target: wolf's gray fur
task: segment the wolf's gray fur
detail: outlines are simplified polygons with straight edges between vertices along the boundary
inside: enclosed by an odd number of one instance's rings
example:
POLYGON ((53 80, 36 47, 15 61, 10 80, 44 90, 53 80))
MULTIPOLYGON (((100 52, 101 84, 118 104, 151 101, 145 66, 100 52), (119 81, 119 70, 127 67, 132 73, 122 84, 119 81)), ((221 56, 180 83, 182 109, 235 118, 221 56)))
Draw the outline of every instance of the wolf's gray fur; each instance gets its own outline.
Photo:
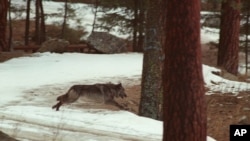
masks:
POLYGON ((95 100, 95 101, 99 102, 101 101, 105 103, 110 102, 115 102, 114 99, 114 97, 118 97, 122 98, 127 97, 127 96, 123 87, 121 83, 117 84, 109 83, 104 84, 98 83, 97 84, 89 85, 74 85, 70 88, 66 94, 57 97, 57 99, 58 103, 52 107, 52 109, 56 108, 57 112, 58 111, 61 105, 65 103, 72 103, 76 101, 80 97, 84 97, 95 100))

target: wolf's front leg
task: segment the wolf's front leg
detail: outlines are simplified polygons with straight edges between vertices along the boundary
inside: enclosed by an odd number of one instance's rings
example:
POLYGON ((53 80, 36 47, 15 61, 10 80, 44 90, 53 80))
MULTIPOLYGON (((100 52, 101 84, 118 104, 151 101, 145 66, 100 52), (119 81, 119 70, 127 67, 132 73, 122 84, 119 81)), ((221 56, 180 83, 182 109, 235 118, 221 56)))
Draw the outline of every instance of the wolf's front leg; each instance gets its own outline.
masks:
POLYGON ((57 104, 52 107, 52 109, 56 108, 56 111, 59 111, 59 109, 62 104, 62 102, 60 100, 57 104))

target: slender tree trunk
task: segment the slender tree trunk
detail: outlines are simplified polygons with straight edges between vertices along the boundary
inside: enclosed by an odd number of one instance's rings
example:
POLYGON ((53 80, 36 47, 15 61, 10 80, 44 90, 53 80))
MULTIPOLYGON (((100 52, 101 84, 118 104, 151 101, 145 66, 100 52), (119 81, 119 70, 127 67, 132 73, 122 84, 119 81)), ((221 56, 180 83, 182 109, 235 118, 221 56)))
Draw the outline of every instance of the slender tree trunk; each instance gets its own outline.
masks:
POLYGON ((92 34, 95 30, 96 21, 97 17, 98 7, 99 5, 98 0, 95 0, 95 5, 94 18, 92 26, 92 30, 91 32, 92 34))
POLYGON ((6 36, 7 20, 7 16, 8 4, 8 0, 0 0, 0 52, 3 51, 9 51, 8 47, 7 46, 6 36))
POLYGON ((138 11, 139 13, 138 4, 139 0, 134 0, 134 13, 133 28, 133 51, 137 51, 138 45, 137 47, 138 44, 138 40, 137 42, 138 36, 137 38, 138 28, 138 11))
POLYGON ((245 73, 247 76, 248 72, 248 48, 249 50, 248 46, 248 42, 249 28, 249 22, 250 14, 249 10, 247 10, 246 21, 245 36, 246 36, 245 39, 245 61, 246 69, 245 73))
POLYGON ((145 18, 144 13, 145 15, 145 0, 139 0, 139 15, 138 20, 139 18, 138 25, 138 34, 139 32, 138 39, 138 43, 137 47, 135 51, 138 52, 143 52, 144 36, 144 31, 145 23, 144 25, 145 18))
POLYGON ((145 2, 148 2, 147 16, 146 21, 146 35, 144 47, 143 65, 142 80, 142 85, 141 83, 142 89, 141 98, 139 110, 139 115, 152 118, 155 119, 159 119, 160 94, 161 90, 161 73, 160 66, 161 62, 160 58, 161 50, 159 24, 159 19, 160 18, 155 15, 159 15, 160 11, 159 10, 159 0, 145 0, 145 2))
POLYGON ((40 7, 39 4, 40 4, 39 0, 36 0, 35 5, 35 16, 36 14, 35 21, 35 38, 36 44, 38 44, 39 45, 41 40, 40 39, 40 25, 39 27, 40 23, 40 9, 39 11, 40 7))
POLYGON ((25 45, 28 45, 29 43, 29 35, 30 21, 30 0, 27 0, 26 14, 26 18, 25 33, 25 45))
POLYGON ((163 110, 164 126, 164 132, 163 141, 206 141, 206 120, 207 122, 206 113, 206 109, 203 78, 202 71, 201 55, 200 34, 200 0, 169 0, 166 4, 166 29, 165 51, 164 78, 163 110))
POLYGON ((237 75, 238 71, 238 65, 239 59, 238 55, 239 49, 239 36, 240 16, 240 11, 238 6, 240 5, 240 0, 228 0, 222 2, 221 24, 220 29, 220 35, 218 52, 218 56, 217 65, 223 68, 230 73, 237 75))
POLYGON ((9 8, 8 12, 9 22, 9 33, 8 46, 9 50, 12 51, 13 50, 12 47, 12 34, 13 36, 12 32, 13 34, 12 27, 12 22, 11 11, 11 7, 10 9, 11 5, 10 7, 11 3, 11 0, 9 0, 9 8))
POLYGON ((65 31, 67 23, 67 19, 68 7, 68 0, 65 1, 65 5, 64 12, 65 10, 64 17, 62 28, 62 31, 61 38, 64 38, 65 31))
POLYGON ((42 0, 38 1, 40 2, 39 7, 40 5, 41 16, 39 17, 41 17, 40 32, 40 39, 41 37, 40 43, 44 42, 46 39, 46 28, 45 23, 44 12, 42 0))

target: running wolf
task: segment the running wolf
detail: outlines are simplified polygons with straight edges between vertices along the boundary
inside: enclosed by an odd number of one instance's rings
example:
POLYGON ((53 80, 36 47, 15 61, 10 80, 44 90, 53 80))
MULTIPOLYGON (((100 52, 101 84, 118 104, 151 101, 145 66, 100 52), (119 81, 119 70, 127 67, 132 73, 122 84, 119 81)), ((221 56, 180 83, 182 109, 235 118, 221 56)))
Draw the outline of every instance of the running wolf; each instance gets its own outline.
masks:
POLYGON ((117 103, 114 101, 114 97, 118 97, 122 98, 127 97, 127 95, 121 83, 117 84, 109 83, 104 84, 98 83, 97 84, 89 85, 74 85, 68 90, 66 94, 57 97, 57 99, 58 103, 53 106, 52 109, 56 108, 56 111, 58 111, 61 105, 65 103, 72 103, 74 102, 81 97, 85 97, 96 101, 99 102, 107 103, 111 102, 112 103, 117 103))

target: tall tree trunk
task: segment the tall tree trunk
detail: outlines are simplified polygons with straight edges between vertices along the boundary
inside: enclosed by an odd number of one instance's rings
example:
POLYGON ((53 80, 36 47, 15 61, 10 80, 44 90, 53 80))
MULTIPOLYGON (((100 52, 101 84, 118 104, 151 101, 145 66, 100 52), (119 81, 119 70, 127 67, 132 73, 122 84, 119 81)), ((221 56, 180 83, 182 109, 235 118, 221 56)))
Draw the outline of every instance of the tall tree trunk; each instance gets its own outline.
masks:
POLYGON ((139 18, 138 25, 138 34, 139 32, 138 39, 138 43, 137 47, 135 51, 138 52, 143 52, 144 36, 144 31, 145 23, 144 25, 145 19, 145 0, 139 0, 139 15, 138 20, 139 18))
POLYGON ((67 23, 67 19, 68 7, 68 0, 65 1, 64 13, 65 11, 64 16, 62 28, 62 31, 61 38, 64 38, 65 34, 64 36, 65 32, 65 31, 67 23))
POLYGON ((239 49, 239 35, 240 15, 240 9, 239 11, 240 0, 228 0, 222 2, 221 24, 220 29, 220 35, 218 52, 218 56, 217 65, 223 68, 230 73, 237 75, 238 71, 238 65, 239 59, 238 55, 239 49))
POLYGON ((246 76, 248 73, 248 49, 249 51, 248 45, 249 39, 248 41, 249 29, 249 22, 250 14, 249 10, 247 10, 246 19, 245 34, 245 66, 246 64, 245 70, 246 68, 245 72, 246 76))
POLYGON ((163 81, 164 85, 163 104, 164 132, 163 141, 206 141, 206 120, 207 122, 206 113, 206 109, 204 89, 204 84, 202 72, 201 54, 200 35, 200 0, 169 0, 166 4, 166 24, 165 57, 165 61, 163 74, 165 79, 163 81))
POLYGON ((8 0, 0 0, 0 52, 3 51, 9 51, 8 47, 7 46, 6 34, 7 22, 7 16, 8 4, 8 0))
POLYGON ((39 11, 40 7, 39 4, 41 3, 39 1, 41 0, 36 0, 35 5, 35 16, 36 14, 35 19, 35 38, 36 44, 40 45, 39 44, 41 43, 40 40, 41 42, 40 37, 40 25, 39 27, 40 23, 40 9, 39 11))
POLYGON ((137 51, 138 45, 138 40, 136 39, 138 39, 137 35, 138 31, 138 19, 139 15, 138 17, 139 10, 138 7, 139 0, 134 0, 134 10, 133 8, 134 12, 133 29, 133 51, 137 51))
POLYGON ((13 34, 11 33, 13 33, 12 26, 12 22, 11 11, 11 7, 10 9, 11 5, 10 7, 11 3, 11 0, 9 0, 9 8, 8 12, 9 24, 9 33, 8 46, 9 50, 12 51, 13 50, 12 47, 12 38, 13 34))
POLYGON ((39 4, 41 13, 40 15, 41 19, 40 30, 40 43, 44 42, 46 39, 46 28, 45 23, 44 12, 42 0, 38 1, 41 3, 39 4))
POLYGON ((160 94, 161 90, 161 68, 160 70, 161 59, 160 61, 161 50, 159 24, 159 17, 155 15, 159 15, 160 11, 158 10, 159 8, 159 2, 156 0, 145 0, 146 3, 147 1, 148 6, 146 18, 146 35, 144 47, 143 65, 142 80, 142 85, 141 83, 142 88, 140 105, 139 110, 139 115, 152 118, 155 119, 159 119, 160 94))
POLYGON ((92 26, 92 31, 91 32, 92 34, 95 30, 96 22, 98 9, 99 4, 98 0, 95 0, 95 5, 94 9, 95 7, 94 11, 95 9, 94 14, 94 18, 92 26))
POLYGON ((27 0, 26 15, 26 19, 25 23, 26 21, 25 30, 25 45, 28 45, 29 43, 29 35, 30 21, 30 2, 32 1, 28 0, 27 0))

